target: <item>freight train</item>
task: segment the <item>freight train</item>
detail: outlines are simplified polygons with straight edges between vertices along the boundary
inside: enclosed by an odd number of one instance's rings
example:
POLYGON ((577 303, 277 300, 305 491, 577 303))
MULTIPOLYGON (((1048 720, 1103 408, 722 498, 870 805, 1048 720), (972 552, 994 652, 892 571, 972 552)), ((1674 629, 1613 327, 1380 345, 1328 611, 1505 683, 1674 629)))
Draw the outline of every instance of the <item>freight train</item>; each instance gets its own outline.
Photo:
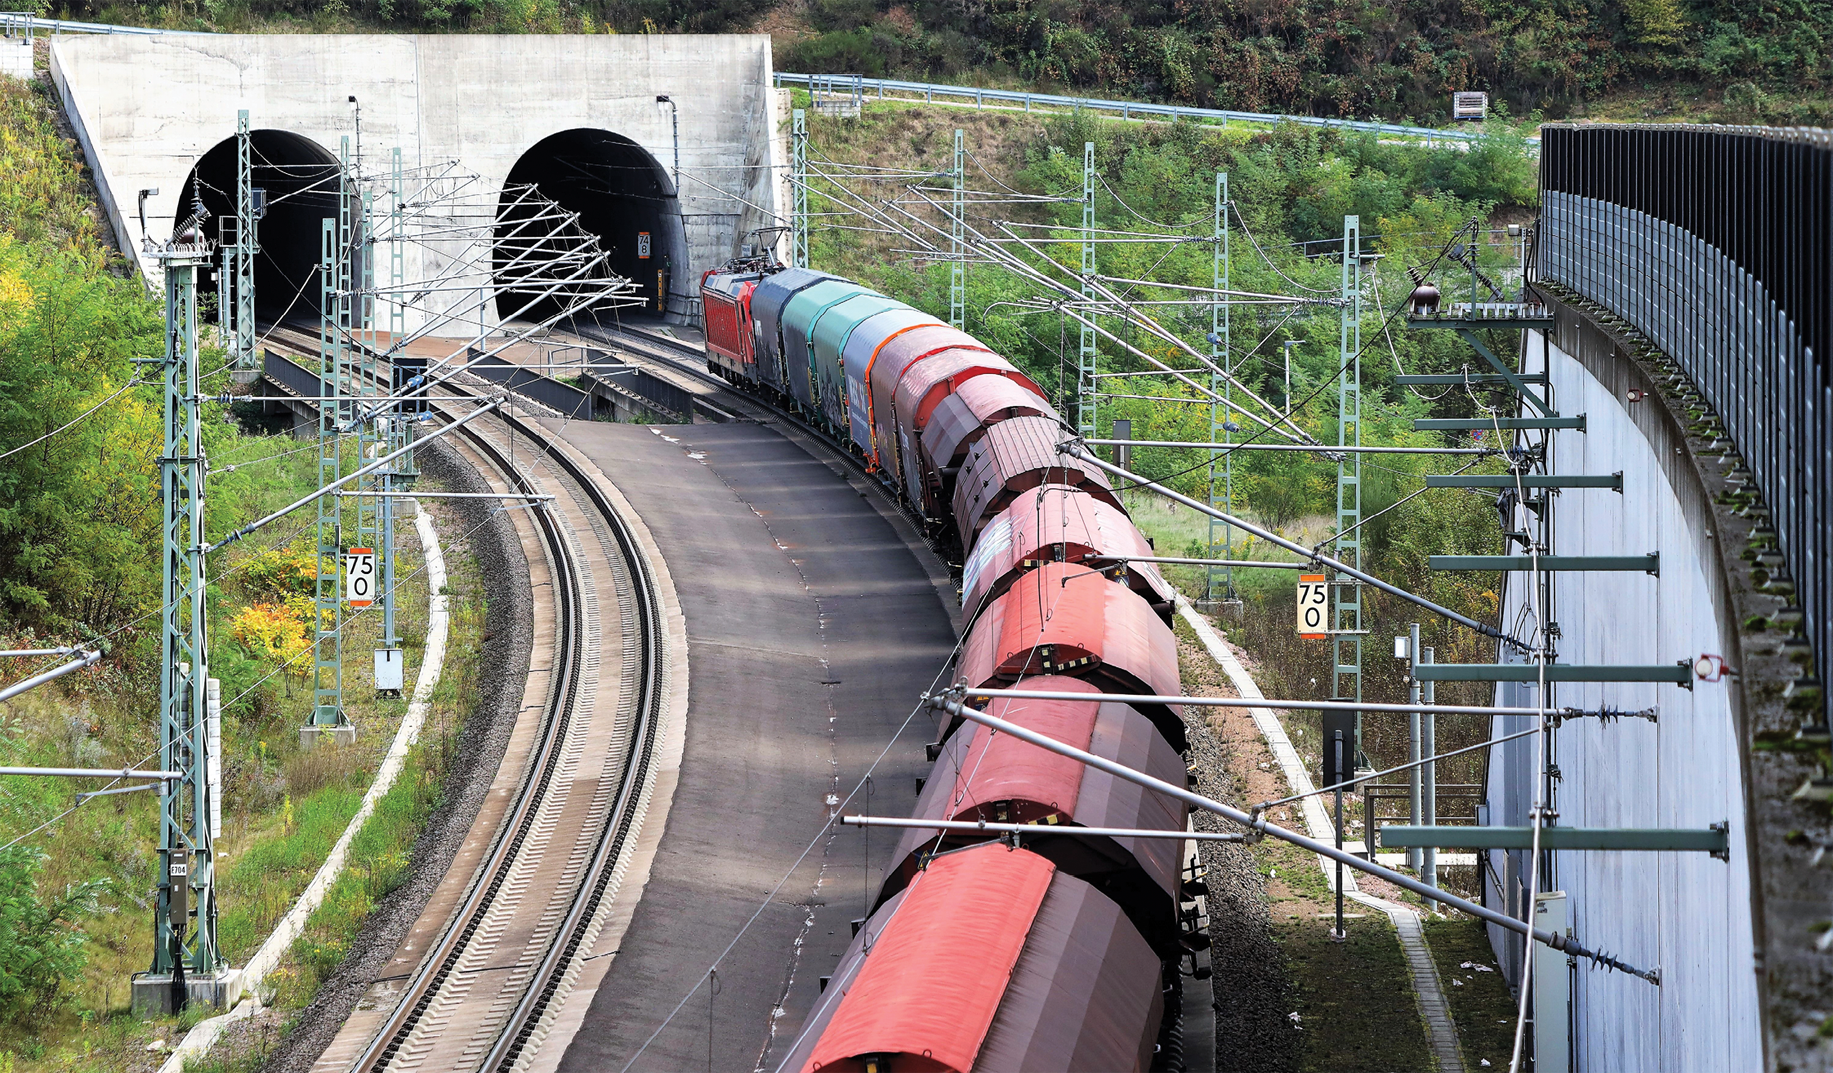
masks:
MULTIPOLYGON (((736 386, 771 398, 850 450, 942 540, 959 544, 965 629, 951 677, 972 687, 1010 686, 1087 695, 1076 701, 994 700, 993 714, 1173 783, 1186 779, 1184 715, 1177 705, 1131 705, 1102 699, 1108 693, 1180 695, 1172 590, 1153 565, 1125 559, 1152 553, 1103 471, 1059 450, 1066 425, 1034 381, 979 340, 895 299, 830 274, 763 261, 738 262, 707 272, 701 281, 709 369, 736 386)), ((968 722, 942 720, 916 807, 918 819, 1023 824, 1037 829, 1004 841, 987 832, 912 828, 900 841, 868 919, 862 922, 779 1072, 835 1071, 1175 1070, 1181 1068, 1182 981, 1201 975, 1195 953, 1207 946, 1194 900, 1204 889, 1177 839, 1076 836, 1068 828, 1184 830, 1187 816, 1182 802, 968 722)))

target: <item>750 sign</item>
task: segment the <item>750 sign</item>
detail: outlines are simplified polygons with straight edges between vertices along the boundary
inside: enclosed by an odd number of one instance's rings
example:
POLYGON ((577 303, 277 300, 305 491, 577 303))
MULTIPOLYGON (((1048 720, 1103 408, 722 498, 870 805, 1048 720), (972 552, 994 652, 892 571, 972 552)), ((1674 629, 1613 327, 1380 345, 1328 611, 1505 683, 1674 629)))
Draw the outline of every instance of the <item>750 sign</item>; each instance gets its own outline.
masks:
POLYGON ((343 563, 345 575, 345 599, 352 607, 363 608, 371 606, 374 601, 376 589, 376 558, 374 550, 369 548, 352 547, 343 554, 343 563))
POLYGON ((1328 637, 1328 585, 1324 574, 1301 574, 1297 582, 1296 625, 1299 636, 1306 639, 1323 639, 1328 637))

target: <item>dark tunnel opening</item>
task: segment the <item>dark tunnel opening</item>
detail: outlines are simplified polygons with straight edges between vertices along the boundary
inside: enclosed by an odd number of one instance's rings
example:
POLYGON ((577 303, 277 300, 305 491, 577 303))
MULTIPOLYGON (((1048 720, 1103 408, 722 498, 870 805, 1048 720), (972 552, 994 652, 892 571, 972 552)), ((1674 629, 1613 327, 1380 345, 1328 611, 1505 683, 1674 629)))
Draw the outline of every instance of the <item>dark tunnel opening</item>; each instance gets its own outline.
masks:
POLYGON ((660 298, 682 285, 670 277, 686 266, 674 263, 681 245, 679 205, 666 172, 647 151, 629 139, 602 129, 581 128, 550 135, 524 153, 507 177, 494 260, 498 316, 540 319, 560 311, 553 299, 539 299, 523 313, 516 312, 540 294, 536 286, 545 273, 527 260, 511 264, 519 250, 514 231, 535 209, 514 206, 517 186, 529 185, 562 208, 579 214, 579 226, 598 237, 612 271, 633 281, 644 309, 660 312, 660 298))
MULTIPOLYGON (((309 139, 284 130, 262 129, 250 132, 251 186, 265 191, 267 213, 257 224, 258 253, 254 272, 256 317, 271 323, 284 318, 317 319, 322 305, 317 271, 321 261, 322 219, 338 215, 338 158, 309 139)), ((178 219, 188 218, 199 194, 207 215, 206 236, 215 243, 222 236, 218 226, 226 216, 232 235, 236 213, 237 145, 233 137, 219 143, 201 157, 184 183, 177 213, 178 219)), ((220 261, 199 273, 199 295, 215 295, 220 261)))

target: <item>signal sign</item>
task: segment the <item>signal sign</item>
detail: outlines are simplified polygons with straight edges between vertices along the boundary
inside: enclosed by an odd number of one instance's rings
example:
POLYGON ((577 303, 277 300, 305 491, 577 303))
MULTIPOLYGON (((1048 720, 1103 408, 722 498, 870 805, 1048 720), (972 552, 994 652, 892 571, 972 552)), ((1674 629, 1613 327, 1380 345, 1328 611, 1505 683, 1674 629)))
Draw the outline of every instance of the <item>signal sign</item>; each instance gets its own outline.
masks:
POLYGON ((373 549, 352 547, 342 556, 345 573, 345 599, 352 607, 365 608, 373 603, 375 592, 375 553, 373 549))
POLYGON ((1302 639, 1325 639, 1328 635, 1328 586, 1324 574, 1303 574, 1298 577, 1297 590, 1297 632, 1302 639))

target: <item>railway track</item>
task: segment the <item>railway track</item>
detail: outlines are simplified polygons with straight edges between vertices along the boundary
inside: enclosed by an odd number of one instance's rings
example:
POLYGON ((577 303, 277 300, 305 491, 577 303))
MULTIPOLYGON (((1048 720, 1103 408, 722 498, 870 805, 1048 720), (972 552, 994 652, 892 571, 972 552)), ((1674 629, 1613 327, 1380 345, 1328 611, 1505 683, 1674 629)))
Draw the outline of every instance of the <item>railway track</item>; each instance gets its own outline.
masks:
MULTIPOLYGON (((505 1071, 516 1067, 556 1007, 621 873, 620 863, 632 845, 656 743, 664 680, 660 601, 649 565, 620 514, 584 470, 539 426, 499 411, 456 431, 457 446, 501 491, 554 496, 545 506, 526 512, 544 559, 554 646, 538 724, 510 802, 495 825, 495 837, 443 925, 353 1060, 335 1044, 317 1067, 372 1073, 384 1070, 505 1071)), ((477 403, 438 403, 434 418, 450 424, 486 401, 487 396, 461 384, 447 383, 451 395, 473 395, 477 403)))
POLYGON ((870 471, 853 446, 821 430, 784 405, 762 395, 744 391, 736 385, 707 370, 704 350, 670 337, 638 327, 586 324, 574 319, 566 330, 584 340, 619 346, 662 367, 718 389, 730 398, 783 420, 799 434, 817 440, 861 478, 867 480, 910 522, 935 554, 946 562, 951 561, 951 551, 931 530, 928 521, 890 485, 870 471))

